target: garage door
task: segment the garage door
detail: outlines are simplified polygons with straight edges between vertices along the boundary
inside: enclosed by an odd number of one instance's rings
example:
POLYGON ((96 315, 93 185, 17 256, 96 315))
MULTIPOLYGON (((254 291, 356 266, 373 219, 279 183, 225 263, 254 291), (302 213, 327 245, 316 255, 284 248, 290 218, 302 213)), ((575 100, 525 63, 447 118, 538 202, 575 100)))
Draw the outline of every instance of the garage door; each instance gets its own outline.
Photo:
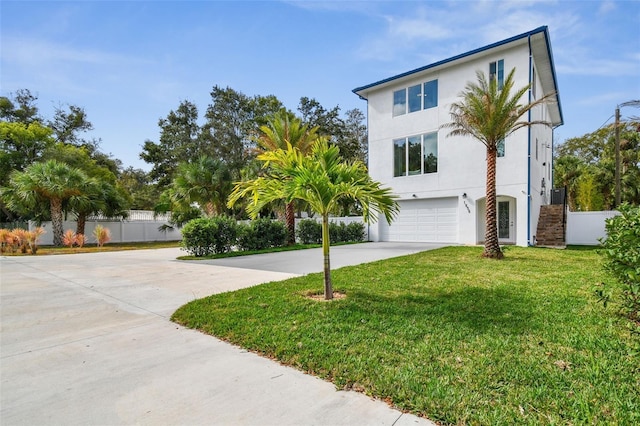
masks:
POLYGON ((458 239, 458 217, 457 198, 443 198, 439 199, 399 201, 400 213, 391 225, 387 227, 385 241, 408 242, 412 241, 423 242, 445 242, 456 243, 458 239))

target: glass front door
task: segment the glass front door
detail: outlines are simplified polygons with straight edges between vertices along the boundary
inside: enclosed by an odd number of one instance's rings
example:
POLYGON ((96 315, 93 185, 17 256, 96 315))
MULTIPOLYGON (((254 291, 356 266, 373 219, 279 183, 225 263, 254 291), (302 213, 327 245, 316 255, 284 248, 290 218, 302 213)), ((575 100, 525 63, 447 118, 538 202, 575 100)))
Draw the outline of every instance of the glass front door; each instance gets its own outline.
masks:
POLYGON ((510 201, 498 201, 498 213, 497 217, 498 223, 498 239, 510 239, 510 222, 511 224, 510 215, 510 201))

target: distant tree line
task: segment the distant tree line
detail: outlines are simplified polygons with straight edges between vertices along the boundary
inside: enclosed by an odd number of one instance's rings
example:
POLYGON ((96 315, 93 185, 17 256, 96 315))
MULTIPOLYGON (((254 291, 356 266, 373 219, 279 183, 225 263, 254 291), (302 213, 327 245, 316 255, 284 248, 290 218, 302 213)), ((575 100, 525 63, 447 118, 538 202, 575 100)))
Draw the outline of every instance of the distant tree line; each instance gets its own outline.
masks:
MULTIPOLYGON (((349 110, 342 117, 339 106, 327 109, 313 98, 301 97, 296 113, 286 109, 276 96, 248 96, 231 88, 214 86, 211 92, 211 101, 201 118, 197 106, 189 101, 183 101, 158 122, 160 133, 158 141, 145 140, 140 157, 152 167, 149 172, 131 167, 123 168, 122 161, 100 150, 101 140, 85 136, 94 128, 83 107, 72 105, 58 105, 52 117, 42 117, 37 104, 38 97, 26 88, 0 98, 0 222, 53 220, 56 227, 60 227, 63 218, 77 220, 77 233, 84 233, 84 222, 89 215, 98 214, 114 217, 124 217, 129 209, 175 210, 175 222, 179 224, 198 216, 216 214, 243 215, 241 207, 231 212, 226 206, 226 198, 234 182, 254 177, 260 173, 260 164, 256 159, 260 128, 278 113, 286 113, 321 135, 328 137, 331 144, 340 148, 341 155, 348 160, 367 160, 365 115, 358 109, 349 110)), ((62 237, 56 228, 54 240, 58 245, 62 237)))

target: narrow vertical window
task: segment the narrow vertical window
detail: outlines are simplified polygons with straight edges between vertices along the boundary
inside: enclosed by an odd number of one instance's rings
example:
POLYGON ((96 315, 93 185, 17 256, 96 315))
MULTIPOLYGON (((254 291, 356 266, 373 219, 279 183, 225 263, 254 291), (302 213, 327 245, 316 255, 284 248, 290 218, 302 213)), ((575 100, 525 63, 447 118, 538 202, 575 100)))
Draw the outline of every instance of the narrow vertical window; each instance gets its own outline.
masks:
POLYGON ((397 139, 393 141, 394 145, 394 177, 402 176, 406 176, 406 141, 403 137, 403 139, 397 139))
POLYGON ((438 105, 438 80, 434 80, 424 83, 424 109, 435 107, 438 105))
POLYGON ((532 80, 531 85, 532 97, 534 101, 536 98, 536 74, 535 69, 536 68, 532 67, 532 80))
POLYGON ((538 160, 539 154, 539 143, 537 137, 536 140, 535 145, 536 143, 535 150, 535 159, 538 160))
POLYGON ((417 86, 412 86, 408 88, 408 95, 409 99, 408 100, 409 112, 413 112, 418 111, 422 109, 422 85, 415 85, 417 86))
POLYGON ((401 115, 406 113, 406 106, 407 102, 406 97, 406 89, 401 89, 393 93, 393 116, 401 115))
POLYGON ((501 139, 497 144, 496 146, 497 150, 497 157, 504 157, 505 155, 505 139, 501 139))
POLYGON ((498 89, 502 90, 504 83, 504 60, 499 60, 497 66, 498 89))
POLYGON ((422 173, 422 166, 421 162, 422 154, 422 149, 421 136, 413 136, 408 138, 408 175, 416 175, 422 173))
POLYGON ((489 65, 489 81, 496 81, 498 89, 501 90, 504 84, 504 60, 501 59, 495 62, 491 62, 489 65))
POLYGON ((423 167, 424 173, 433 173, 437 172, 438 168, 438 144, 437 131, 432 133, 424 134, 423 137, 423 167))

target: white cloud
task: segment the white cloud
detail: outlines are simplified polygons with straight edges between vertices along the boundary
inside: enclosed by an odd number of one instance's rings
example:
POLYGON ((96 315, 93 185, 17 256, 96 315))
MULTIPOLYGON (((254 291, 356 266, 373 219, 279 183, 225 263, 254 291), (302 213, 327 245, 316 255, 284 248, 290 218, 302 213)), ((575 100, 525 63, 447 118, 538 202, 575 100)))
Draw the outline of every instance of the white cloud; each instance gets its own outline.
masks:
POLYGON ((600 5, 598 13, 602 15, 608 14, 607 13, 617 9, 616 5, 613 1, 609 0, 605 0, 600 5))

